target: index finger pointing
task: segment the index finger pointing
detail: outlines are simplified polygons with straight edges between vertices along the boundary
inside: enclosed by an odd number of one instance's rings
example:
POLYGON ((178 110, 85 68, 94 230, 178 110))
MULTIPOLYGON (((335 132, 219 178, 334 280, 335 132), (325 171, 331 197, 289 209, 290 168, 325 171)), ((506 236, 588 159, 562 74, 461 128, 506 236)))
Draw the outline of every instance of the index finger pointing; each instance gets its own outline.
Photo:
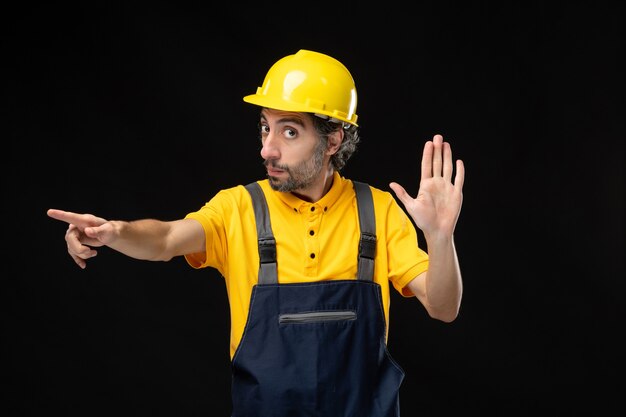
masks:
POLYGON ((65 222, 69 224, 73 224, 80 228, 98 226, 106 222, 106 220, 95 216, 90 214, 80 214, 72 212, 55 209, 50 209, 47 211, 47 215, 52 218, 65 222))

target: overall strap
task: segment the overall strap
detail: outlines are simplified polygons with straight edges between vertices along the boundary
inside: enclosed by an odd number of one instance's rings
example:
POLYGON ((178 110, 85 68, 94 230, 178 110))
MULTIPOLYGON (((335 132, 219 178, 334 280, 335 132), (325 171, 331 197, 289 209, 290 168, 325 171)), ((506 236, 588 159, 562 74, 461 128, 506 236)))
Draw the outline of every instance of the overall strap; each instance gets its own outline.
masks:
POLYGON ((246 185, 245 187, 251 195, 254 211, 256 223, 260 261, 258 280, 258 284, 278 284, 277 271, 276 242, 272 231, 269 213, 266 200, 260 185, 256 181, 246 185))
MULTIPOLYGON (((258 284, 278 284, 276 253, 276 242, 271 227, 269 212, 266 200, 260 185, 255 181, 245 186, 252 198, 257 230, 260 264, 258 278, 258 284)), ((368 184, 353 180, 356 195, 361 235, 359 245, 357 280, 373 281, 374 271, 374 261, 376 253, 376 240, 375 217, 372 194, 368 184)))
POLYGON ((376 228, 375 215, 372 195, 371 190, 368 184, 357 181, 353 181, 355 192, 356 193, 361 235, 359 246, 358 267, 357 280, 373 281, 374 273, 374 263, 376 252, 376 228))

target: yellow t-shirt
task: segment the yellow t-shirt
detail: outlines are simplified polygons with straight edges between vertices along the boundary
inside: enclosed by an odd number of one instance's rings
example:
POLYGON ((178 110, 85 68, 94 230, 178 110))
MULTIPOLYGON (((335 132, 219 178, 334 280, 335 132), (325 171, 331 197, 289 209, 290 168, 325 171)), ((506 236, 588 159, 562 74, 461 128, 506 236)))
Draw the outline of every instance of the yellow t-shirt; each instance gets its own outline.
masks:
MULTIPOLYGON (((258 181, 266 197, 270 215, 271 226, 276 240, 278 283, 293 283, 356 278, 360 232, 356 197, 351 181, 335 172, 332 186, 328 193, 315 203, 306 202, 291 194, 272 190, 267 180, 258 181)), ((242 184, 219 192, 199 210, 185 216, 201 222, 206 234, 206 252, 185 256, 187 261, 193 268, 215 267, 225 279, 229 300, 231 319, 230 353, 232 358, 241 339, 247 319, 252 288, 258 282, 259 258, 255 218, 250 195, 242 184)), ((428 254, 418 247, 417 233, 410 219, 390 193, 371 187, 375 211, 377 242, 374 279, 381 287, 387 329, 389 320, 389 282, 404 296, 412 296, 405 285, 428 268, 428 254)))

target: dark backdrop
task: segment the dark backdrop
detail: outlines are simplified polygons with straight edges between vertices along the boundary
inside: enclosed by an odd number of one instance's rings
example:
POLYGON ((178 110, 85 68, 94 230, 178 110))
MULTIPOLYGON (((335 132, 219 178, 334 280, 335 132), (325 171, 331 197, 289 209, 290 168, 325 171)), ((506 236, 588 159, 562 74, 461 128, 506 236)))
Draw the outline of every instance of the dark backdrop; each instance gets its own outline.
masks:
POLYGON ((454 7, 444 2, 419 3, 407 8, 387 3, 366 10, 355 4, 308 4, 300 10, 271 4, 209 6, 202 3, 112 6, 97 1, 92 6, 23 6, 3 14, 4 157, 2 166, 4 227, 3 354, 6 380, 4 406, 11 416, 61 415, 66 416, 228 416, 230 411, 229 316, 224 282, 215 270, 191 270, 181 258, 163 264, 136 261, 105 249, 81 271, 67 255, 63 236, 66 226, 45 216, 50 207, 120 219, 151 217, 173 220, 199 208, 218 190, 264 176, 257 139, 257 109, 241 100, 255 90, 274 61, 301 48, 328 53, 345 63, 357 81, 362 144, 342 173, 386 190, 393 179, 416 193, 422 144, 438 132, 452 143, 454 156, 466 161, 465 201, 455 236, 466 287, 459 319, 448 325, 430 320, 418 303, 393 294, 389 349, 407 374, 400 394, 403 416, 481 416, 578 415, 615 416, 624 414, 623 341, 624 295, 624 9, 616 3, 580 2, 510 4, 479 2, 454 7))

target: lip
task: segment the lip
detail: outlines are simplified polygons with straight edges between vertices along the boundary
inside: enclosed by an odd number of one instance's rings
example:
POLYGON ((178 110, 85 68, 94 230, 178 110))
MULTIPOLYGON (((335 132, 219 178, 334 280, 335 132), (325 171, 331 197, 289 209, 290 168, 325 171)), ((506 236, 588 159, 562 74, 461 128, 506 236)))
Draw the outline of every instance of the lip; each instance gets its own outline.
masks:
POLYGON ((282 170, 268 167, 267 170, 268 175, 271 176, 278 176, 282 174, 286 171, 282 170))

